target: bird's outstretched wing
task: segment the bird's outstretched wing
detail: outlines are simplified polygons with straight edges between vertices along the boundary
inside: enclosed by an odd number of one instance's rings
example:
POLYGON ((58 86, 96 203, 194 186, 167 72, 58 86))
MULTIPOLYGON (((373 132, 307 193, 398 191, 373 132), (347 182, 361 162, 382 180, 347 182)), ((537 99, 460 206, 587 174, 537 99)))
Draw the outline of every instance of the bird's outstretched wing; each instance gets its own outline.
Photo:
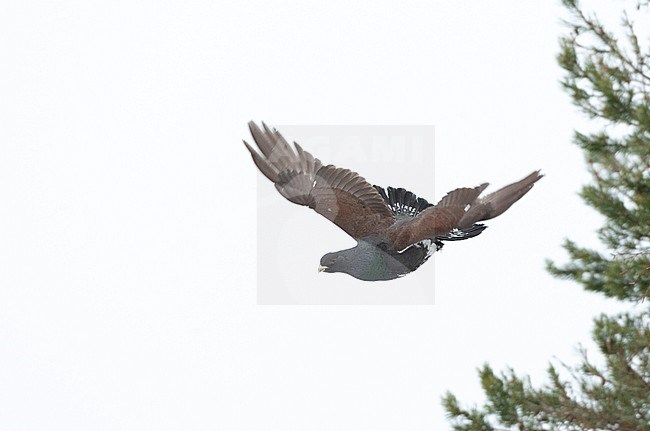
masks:
POLYGON ((357 239, 381 232, 394 223, 394 217, 375 188, 355 172, 330 165, 323 166, 320 160, 314 157, 294 142, 295 151, 277 130, 271 130, 262 122, 263 131, 253 122, 249 122, 251 134, 261 153, 256 152, 245 140, 244 143, 250 152, 254 162, 262 173, 275 184, 276 189, 288 200, 299 205, 308 206, 334 223, 351 236, 357 239))
POLYGON ((496 217, 504 212, 515 202, 525 195, 542 176, 538 170, 519 181, 504 187, 479 199, 480 193, 488 186, 487 182, 475 188, 461 188, 451 191, 434 206, 427 208, 407 223, 393 226, 389 232, 394 250, 401 250, 413 244, 423 240, 444 237, 457 230, 471 232, 475 223, 496 217))

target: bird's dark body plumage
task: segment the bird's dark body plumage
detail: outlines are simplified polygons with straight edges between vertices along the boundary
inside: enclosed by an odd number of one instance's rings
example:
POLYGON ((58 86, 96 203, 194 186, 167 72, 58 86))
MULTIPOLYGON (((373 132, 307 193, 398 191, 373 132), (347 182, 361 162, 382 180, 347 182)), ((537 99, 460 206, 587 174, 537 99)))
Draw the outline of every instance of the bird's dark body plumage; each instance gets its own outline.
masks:
POLYGON ((291 202, 311 208, 338 226, 357 241, 356 247, 324 255, 321 260, 320 270, 327 272, 343 272, 362 280, 373 281, 394 279, 414 271, 447 241, 464 240, 478 235, 487 227, 479 222, 493 218, 501 214, 530 190, 542 176, 537 170, 521 180, 484 197, 479 196, 488 183, 472 188, 461 188, 451 191, 435 205, 402 188, 371 186, 364 178, 349 170, 323 164, 294 142, 295 151, 279 133, 263 124, 263 130, 251 121, 249 127, 254 140, 260 150, 260 154, 244 141, 255 163, 262 173, 274 183, 277 190, 291 202))

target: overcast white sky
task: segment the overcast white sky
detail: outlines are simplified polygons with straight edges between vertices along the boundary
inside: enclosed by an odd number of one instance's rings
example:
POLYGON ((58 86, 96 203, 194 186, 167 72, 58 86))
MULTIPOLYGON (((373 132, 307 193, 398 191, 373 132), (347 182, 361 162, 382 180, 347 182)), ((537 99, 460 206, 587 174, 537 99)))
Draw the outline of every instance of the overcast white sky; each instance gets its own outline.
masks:
MULTIPOLYGON (((439 399, 449 389, 468 402, 482 401, 475 369, 487 360, 498 369, 507 364, 541 382, 549 359, 575 360, 575 344, 588 342, 593 315, 622 307, 552 278, 544 270, 544 258, 564 259, 560 244, 566 236, 588 245, 597 245, 594 232, 602 220, 575 195, 588 179, 579 150, 570 143, 572 128, 585 125, 557 83, 562 74, 555 62, 562 10, 556 2, 374 2, 320 1, 293 2, 108 2, 7 2, 0 17, 1 77, 0 246, 0 430, 440 430, 448 428, 439 399), (385 124, 434 125, 436 133, 436 164, 429 169, 438 199, 449 189, 488 181, 498 187, 541 167, 547 175, 532 192, 476 239, 450 245, 435 260, 435 306, 256 306, 257 171, 241 143, 251 119, 277 124, 385 124)), ((297 226, 311 240, 295 243, 295 252, 313 271, 321 254, 350 245, 344 235, 336 237, 327 222, 303 208, 289 207, 305 215, 297 226)), ((361 164, 352 167, 374 183, 428 190, 409 169, 379 173, 361 164)), ((335 283, 343 276, 320 274, 335 283)))

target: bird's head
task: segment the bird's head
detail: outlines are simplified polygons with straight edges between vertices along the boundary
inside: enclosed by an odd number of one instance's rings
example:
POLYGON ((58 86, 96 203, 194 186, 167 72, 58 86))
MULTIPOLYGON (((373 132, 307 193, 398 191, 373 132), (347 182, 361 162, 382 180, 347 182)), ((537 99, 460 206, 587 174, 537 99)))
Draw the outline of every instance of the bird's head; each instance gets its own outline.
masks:
POLYGON ((321 258, 318 270, 320 272, 334 273, 335 272, 347 272, 349 265, 345 255, 343 251, 337 251, 339 252, 327 253, 321 258))
POLYGON ((372 244, 365 241, 360 241, 355 247, 348 249, 325 254, 320 261, 319 272, 336 273, 336 272, 348 274, 358 279, 365 280, 372 280, 385 279, 383 273, 386 268, 384 252, 379 248, 372 244))

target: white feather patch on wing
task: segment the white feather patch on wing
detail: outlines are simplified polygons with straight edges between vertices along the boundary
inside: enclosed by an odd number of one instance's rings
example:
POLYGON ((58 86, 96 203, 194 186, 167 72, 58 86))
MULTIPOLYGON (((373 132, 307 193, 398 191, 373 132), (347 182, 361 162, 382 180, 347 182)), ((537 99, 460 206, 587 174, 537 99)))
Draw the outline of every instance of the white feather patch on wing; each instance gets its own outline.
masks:
POLYGON ((427 258, 431 256, 436 251, 437 247, 433 246, 433 241, 429 239, 424 240, 414 244, 412 244, 397 252, 401 254, 403 253, 412 247, 425 248, 427 251, 427 258))

